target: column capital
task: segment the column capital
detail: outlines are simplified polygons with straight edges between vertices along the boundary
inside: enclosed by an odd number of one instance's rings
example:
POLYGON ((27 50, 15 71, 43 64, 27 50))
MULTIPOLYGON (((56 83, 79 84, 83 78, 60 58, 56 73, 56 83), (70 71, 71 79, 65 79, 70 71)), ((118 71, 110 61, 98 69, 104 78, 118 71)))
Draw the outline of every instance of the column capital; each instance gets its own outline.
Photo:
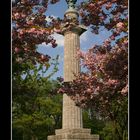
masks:
POLYGON ((77 25, 73 23, 70 23, 66 22, 62 27, 62 33, 60 34, 64 35, 70 32, 72 32, 78 34, 79 36, 86 31, 87 31, 87 28, 83 25, 77 25))

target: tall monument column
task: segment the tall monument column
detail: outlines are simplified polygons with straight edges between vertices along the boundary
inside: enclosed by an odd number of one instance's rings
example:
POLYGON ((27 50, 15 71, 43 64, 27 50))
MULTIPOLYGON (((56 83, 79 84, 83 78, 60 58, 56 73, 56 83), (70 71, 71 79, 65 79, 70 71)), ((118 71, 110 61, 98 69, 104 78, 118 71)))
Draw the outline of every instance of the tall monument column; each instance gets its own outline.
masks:
MULTIPOLYGON (((62 35, 64 35, 64 82, 69 82, 74 80, 74 74, 78 74, 79 71, 80 73, 80 60, 76 57, 77 51, 77 49, 80 49, 80 35, 86 31, 86 28, 78 23, 78 13, 76 9, 75 8, 75 4, 77 0, 66 0, 66 1, 68 5, 68 9, 65 13, 65 17, 66 21, 62 26, 62 35)), ((92 130, 83 128, 82 113, 82 109, 75 105, 74 101, 68 96, 65 93, 63 96, 63 112, 62 117, 63 115, 62 122, 62 129, 55 130, 55 134, 57 135, 48 136, 48 140, 99 140, 99 135, 91 135, 90 133, 91 131, 92 130)))
MULTIPOLYGON (((64 37, 64 82, 69 82, 73 80, 74 78, 74 73, 77 74, 80 70, 79 61, 76 57, 76 53, 78 48, 80 48, 80 45, 79 32, 77 31, 74 32, 70 30, 66 31, 65 30, 64 37)), ((63 96, 63 122, 62 126, 64 129, 67 128, 82 128, 82 112, 80 108, 76 106, 75 105, 74 101, 69 98, 65 93, 63 96)), ((79 29, 80 31, 80 28, 79 29)))

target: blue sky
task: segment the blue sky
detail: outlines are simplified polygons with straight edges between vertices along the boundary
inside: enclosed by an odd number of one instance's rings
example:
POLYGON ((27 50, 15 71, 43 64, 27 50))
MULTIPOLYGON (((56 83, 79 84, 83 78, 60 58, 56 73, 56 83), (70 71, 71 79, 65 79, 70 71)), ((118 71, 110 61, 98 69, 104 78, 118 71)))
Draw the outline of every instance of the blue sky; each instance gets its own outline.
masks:
MULTIPOLYGON (((62 35, 54 34, 54 36, 58 45, 56 48, 52 48, 50 45, 40 44, 38 47, 38 51, 44 54, 48 54, 49 55, 53 58, 55 58, 57 54, 58 55, 60 56, 59 59, 59 67, 58 65, 59 71, 51 78, 56 79, 56 77, 62 76, 63 78, 63 64, 64 46, 64 37, 62 35)), ((89 28, 86 32, 81 35, 80 40, 80 44, 81 50, 83 50, 85 51, 91 47, 95 44, 102 44, 102 42, 111 34, 108 31, 104 30, 98 35, 96 35, 90 32, 90 30, 89 28)), ((66 0, 61 0, 61 1, 54 5, 49 5, 46 14, 48 16, 53 16, 63 18, 63 16, 65 12, 67 9, 67 5, 65 1, 66 0)), ((79 3, 84 0, 78 0, 77 3, 79 3)), ((52 69, 50 68, 51 69, 47 72, 50 73, 52 69)))

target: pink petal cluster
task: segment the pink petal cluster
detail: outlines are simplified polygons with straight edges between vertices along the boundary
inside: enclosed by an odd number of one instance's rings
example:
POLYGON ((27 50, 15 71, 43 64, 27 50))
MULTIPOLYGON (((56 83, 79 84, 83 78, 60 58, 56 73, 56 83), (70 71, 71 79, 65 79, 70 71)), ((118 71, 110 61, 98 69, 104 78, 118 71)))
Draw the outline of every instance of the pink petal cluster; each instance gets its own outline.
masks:
POLYGON ((121 94, 123 94, 123 95, 127 93, 128 93, 128 84, 121 90, 121 94))
POLYGON ((122 30, 124 27, 124 23, 123 22, 119 22, 119 24, 118 22, 116 26, 118 30, 122 30))

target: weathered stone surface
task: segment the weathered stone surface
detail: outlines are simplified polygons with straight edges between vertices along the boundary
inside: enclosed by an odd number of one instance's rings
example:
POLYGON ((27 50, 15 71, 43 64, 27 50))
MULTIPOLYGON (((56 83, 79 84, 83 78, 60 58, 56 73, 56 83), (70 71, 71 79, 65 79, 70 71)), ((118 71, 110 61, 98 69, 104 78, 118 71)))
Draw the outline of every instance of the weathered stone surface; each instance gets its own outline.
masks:
POLYGON ((86 134, 90 134, 91 133, 91 129, 81 128, 79 129, 59 129, 55 130, 56 135, 62 134, 65 133, 76 134, 74 133, 79 133, 83 134, 81 133, 86 134))
MULTIPOLYGON (((64 81, 67 82, 71 81, 75 78, 74 75, 75 74, 76 74, 80 71, 79 60, 76 56, 77 50, 78 49, 80 48, 80 42, 79 35, 75 33, 71 32, 67 32, 66 34, 65 32, 64 45, 64 81)), ((69 98, 65 93, 63 96, 63 122, 62 127, 63 129, 70 128, 81 128, 83 127, 82 120, 82 110, 78 107, 75 105, 74 101, 69 98)))
POLYGON ((66 134, 68 135, 62 134, 64 135, 60 135, 50 136, 49 135, 48 140, 99 140, 99 136, 97 135, 88 135, 74 134, 76 135, 66 134))
POLYGON ((66 34, 65 32, 64 43, 64 81, 67 82, 72 81, 75 77, 74 78, 74 73, 77 74, 78 74, 78 73, 80 70, 80 64, 79 66, 80 61, 77 57, 76 59, 77 51, 77 49, 81 48, 80 47, 80 42, 79 35, 75 33, 71 32, 67 32, 66 34))
POLYGON ((62 129, 60 130, 56 130, 56 135, 50 136, 48 136, 48 140, 99 140, 99 135, 91 135, 90 133, 90 129, 62 129))
POLYGON ((48 136, 48 140, 99 140, 99 136, 97 135, 88 135, 74 134, 75 135, 70 134, 64 135, 66 134, 64 134, 60 135, 48 136))

